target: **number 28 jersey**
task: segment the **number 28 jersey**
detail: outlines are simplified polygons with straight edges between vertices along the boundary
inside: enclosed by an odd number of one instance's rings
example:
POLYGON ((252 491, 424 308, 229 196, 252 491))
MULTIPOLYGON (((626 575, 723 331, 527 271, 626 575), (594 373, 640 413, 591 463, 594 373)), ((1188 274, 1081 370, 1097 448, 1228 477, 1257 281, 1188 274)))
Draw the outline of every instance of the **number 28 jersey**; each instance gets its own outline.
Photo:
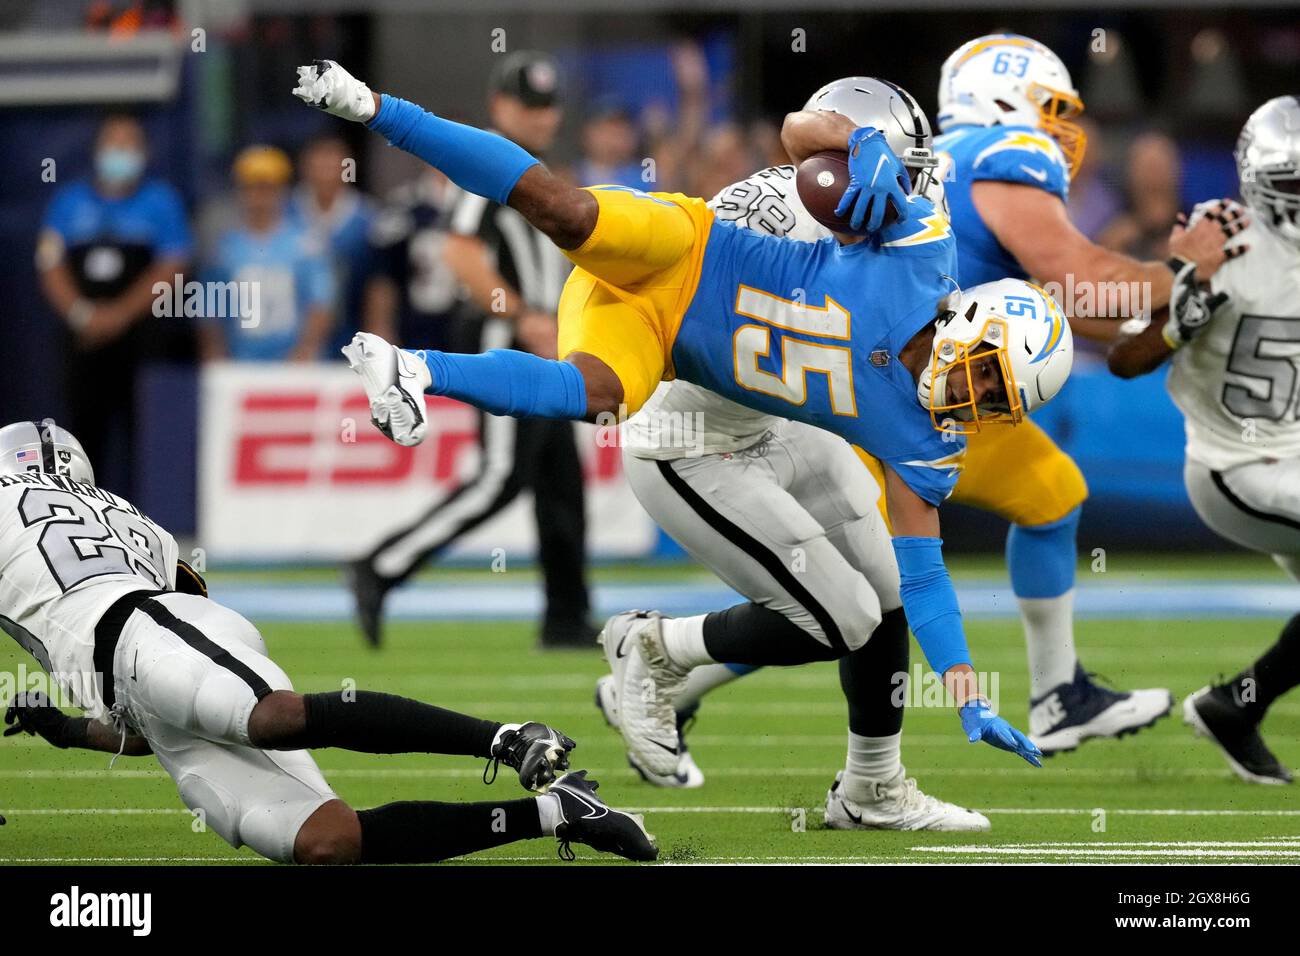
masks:
POLYGON ((32 655, 93 719, 104 719, 105 708, 94 668, 94 627, 111 604, 130 591, 175 589, 178 549, 174 538, 126 501, 106 491, 58 475, 0 475, 0 626, 32 655))
POLYGON ((1300 456, 1300 252, 1259 223, 1252 223, 1236 240, 1250 247, 1244 255, 1224 263, 1211 279, 1212 290, 1229 294, 1230 300, 1203 332, 1173 355, 1167 389, 1185 417, 1188 457, 1216 471, 1266 458, 1285 459, 1300 456))

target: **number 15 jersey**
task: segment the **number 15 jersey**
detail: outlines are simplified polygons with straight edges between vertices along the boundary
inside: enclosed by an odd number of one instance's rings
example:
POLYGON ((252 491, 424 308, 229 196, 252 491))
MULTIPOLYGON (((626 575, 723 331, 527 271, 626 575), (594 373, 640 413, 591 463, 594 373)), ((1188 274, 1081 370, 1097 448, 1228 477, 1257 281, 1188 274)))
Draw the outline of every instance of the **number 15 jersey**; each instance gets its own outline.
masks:
POLYGON ((174 590, 178 553, 174 538, 126 501, 106 491, 59 476, 33 473, 22 475, 0 475, 0 626, 35 658, 93 719, 103 719, 105 710, 94 664, 94 629, 104 612, 121 596, 139 590, 174 590))
POLYGON ((1185 417, 1188 457, 1215 471, 1266 458, 1300 458, 1300 252, 1256 221, 1241 233, 1236 241, 1250 247, 1244 255, 1223 264, 1211 279, 1212 290, 1229 294, 1229 301, 1205 330, 1173 355, 1166 387, 1185 417))
POLYGON ((908 221, 887 226, 877 238, 843 247, 830 237, 811 243, 768 236, 720 222, 710 231, 699 282, 671 346, 676 376, 762 412, 802 421, 835 433, 887 463, 921 498, 936 506, 948 496, 956 481, 965 447, 964 437, 939 433, 918 399, 915 380, 898 358, 906 343, 936 317, 938 304, 957 287, 956 243, 944 213, 923 197, 911 198, 908 221))

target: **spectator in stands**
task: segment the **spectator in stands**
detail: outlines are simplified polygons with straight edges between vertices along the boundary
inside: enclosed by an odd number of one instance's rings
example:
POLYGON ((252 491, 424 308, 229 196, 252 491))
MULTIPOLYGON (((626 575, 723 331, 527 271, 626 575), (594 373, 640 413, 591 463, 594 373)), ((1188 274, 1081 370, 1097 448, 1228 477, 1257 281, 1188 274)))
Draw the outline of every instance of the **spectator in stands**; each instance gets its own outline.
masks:
POLYGON ((642 116, 648 155, 653 161, 651 181, 641 188, 651 191, 678 191, 688 188, 691 167, 705 133, 708 111, 709 78, 707 61, 699 45, 687 42, 674 47, 671 54, 677 95, 676 113, 672 113, 662 104, 655 104, 645 110, 642 116))
POLYGON ((615 184, 640 189, 655 189, 654 185, 643 178, 644 168, 636 155, 639 139, 637 128, 627 110, 617 103, 606 100, 597 102, 582 131, 583 158, 576 170, 577 182, 581 185, 615 184))
POLYGON ((1180 210, 1181 163, 1176 143, 1169 137, 1159 132, 1147 132, 1137 137, 1129 147, 1126 171, 1126 208, 1102 230, 1098 243, 1140 259, 1165 259, 1168 254, 1168 236, 1180 210))
POLYGON ((1122 198, 1115 184, 1115 176, 1108 164, 1107 143, 1103 140, 1100 127, 1085 116, 1078 120, 1086 135, 1087 145, 1081 167, 1071 179, 1069 190, 1069 212, 1071 220, 1080 231, 1091 240, 1096 241, 1101 232, 1121 211, 1122 198))
POLYGON ((689 168, 688 195, 711 198, 728 185, 748 177, 761 167, 759 158, 752 154, 749 141, 743 129, 737 124, 728 122, 711 127, 704 136, 702 146, 689 168))
POLYGON ((376 217, 370 235, 372 270, 365 288, 362 327, 392 342, 447 351, 459 345, 453 333, 459 311, 460 281, 445 260, 449 207, 458 192, 440 171, 425 165, 413 181, 397 189, 376 217))
POLYGON ((336 136, 323 136, 308 142, 299 155, 299 183, 289 200, 289 217, 311 230, 329 253, 335 282, 335 332, 326 352, 333 358, 360 326, 363 290, 370 268, 369 234, 374 218, 373 202, 355 186, 355 161, 346 143, 336 136))
POLYGON ((174 318, 153 318, 154 286, 161 281, 171 287, 176 276, 184 272, 192 253, 192 241, 182 200, 172 185, 146 174, 147 144, 143 127, 134 117, 114 113, 101 123, 95 140, 93 176, 59 187, 48 206, 38 241, 36 262, 45 299, 66 324, 66 389, 69 419, 62 423, 80 436, 106 487, 130 496, 135 380, 143 359, 156 355, 162 324, 176 325, 174 318))
POLYGON ((221 284, 233 292, 221 298, 220 314, 208 314, 200 329, 203 359, 208 360, 228 358, 246 361, 308 361, 320 359, 333 327, 334 284, 328 253, 319 238, 285 212, 292 165, 285 152, 270 146, 249 146, 237 156, 233 168, 240 218, 239 224, 218 238, 212 260, 204 263, 203 276, 211 289, 221 284))

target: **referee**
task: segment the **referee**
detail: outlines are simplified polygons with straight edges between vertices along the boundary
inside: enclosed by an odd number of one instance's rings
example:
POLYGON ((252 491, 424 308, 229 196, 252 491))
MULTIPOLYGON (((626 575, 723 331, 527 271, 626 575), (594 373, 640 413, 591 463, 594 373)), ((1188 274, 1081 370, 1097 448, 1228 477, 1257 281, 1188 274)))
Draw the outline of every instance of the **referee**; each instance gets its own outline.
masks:
MULTIPOLYGON (((411 523, 378 543, 369 553, 349 565, 349 575, 362 633, 372 645, 379 646, 386 593, 466 533, 498 514, 525 488, 533 491, 546 605, 540 636, 542 647, 590 647, 596 635, 588 619, 583 478, 571 421, 537 419, 519 420, 480 414, 481 462, 477 474, 411 523)), ((450 205, 444 259, 467 294, 455 332, 458 346, 467 353, 512 347, 555 359, 558 301, 571 264, 546 237, 532 228, 517 211, 457 189, 450 205)), ((562 120, 557 64, 546 54, 522 51, 507 55, 492 73, 489 94, 491 128, 536 155, 543 157, 552 144, 562 120)))

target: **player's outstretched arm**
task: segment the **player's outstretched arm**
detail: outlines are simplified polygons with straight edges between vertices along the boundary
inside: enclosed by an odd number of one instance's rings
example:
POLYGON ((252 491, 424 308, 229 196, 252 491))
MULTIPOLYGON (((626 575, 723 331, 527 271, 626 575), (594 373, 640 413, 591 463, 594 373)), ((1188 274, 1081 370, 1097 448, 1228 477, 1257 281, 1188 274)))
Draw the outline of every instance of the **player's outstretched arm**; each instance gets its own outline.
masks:
POLYGON ((1128 314, 1100 316, 1076 316, 1071 302, 1063 300, 1074 333, 1099 341, 1111 342, 1119 333, 1118 321, 1135 317, 1142 308, 1158 309, 1169 303, 1177 272, 1191 262, 1200 281, 1206 281, 1227 258, 1237 254, 1224 248, 1248 221, 1242 212, 1225 207, 1208 213, 1186 230, 1179 226, 1171 238, 1170 253, 1181 260, 1175 270, 1170 262, 1142 261, 1093 243, 1074 226, 1060 197, 1033 186, 1001 181, 980 181, 971 186, 971 199, 984 224, 1036 282, 1056 284, 1059 289, 1093 289, 1092 302, 1129 301, 1128 314), (1103 292, 1109 288, 1140 289, 1143 294, 1117 298, 1103 292))
POLYGON ((893 470, 886 468, 886 496, 894 535, 893 544, 900 571, 900 592, 908 622, 933 670, 941 675, 946 689, 956 701, 963 728, 970 742, 982 741, 1018 755, 1034 766, 1041 766, 1041 751, 1023 734, 991 710, 988 700, 979 694, 977 681, 962 626, 960 610, 952 582, 944 563, 937 508, 920 498, 893 470))
POLYGON ((61 749, 85 749, 129 756, 146 756, 153 752, 145 738, 132 734, 120 735, 102 723, 85 718, 71 718, 56 708, 43 692, 20 692, 6 708, 4 719, 6 737, 25 732, 40 736, 52 745, 61 749))
POLYGON ((399 147, 439 169, 460 188, 514 208, 562 249, 577 249, 591 233, 597 217, 597 204, 590 194, 560 181, 523 148, 496 133, 446 120, 392 94, 376 94, 333 60, 318 60, 297 70, 298 84, 293 92, 300 100, 341 118, 364 123, 399 147))
POLYGON ((1226 293, 1211 291, 1197 283, 1195 266, 1188 262, 1175 277, 1169 305, 1154 316, 1152 320, 1136 319, 1124 324, 1108 352, 1107 359, 1110 372, 1122 378, 1132 378, 1154 371, 1176 351, 1197 337, 1231 300, 1226 293))

